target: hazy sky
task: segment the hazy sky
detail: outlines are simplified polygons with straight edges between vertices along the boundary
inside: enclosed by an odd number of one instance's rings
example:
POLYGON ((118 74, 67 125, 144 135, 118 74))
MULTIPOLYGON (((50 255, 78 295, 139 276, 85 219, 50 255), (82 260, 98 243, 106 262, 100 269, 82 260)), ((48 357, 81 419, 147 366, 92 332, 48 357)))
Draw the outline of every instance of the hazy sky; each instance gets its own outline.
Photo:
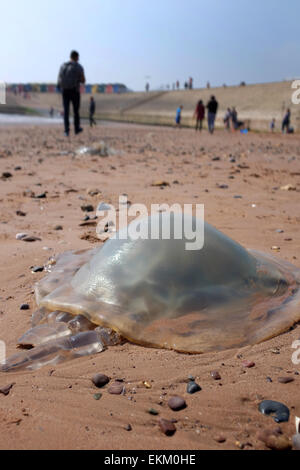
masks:
POLYGON ((300 77, 300 0, 294 0, 87 0, 16 0, 1 2, 0 53, 1 74, 0 79, 9 82, 56 82, 59 67, 68 57, 71 49, 78 49, 85 69, 88 83, 122 82, 135 91, 143 89, 147 80, 153 88, 174 83, 177 79, 182 83, 192 75, 196 87, 205 86, 208 79, 212 85, 237 84, 243 80, 249 83, 272 81, 300 77))

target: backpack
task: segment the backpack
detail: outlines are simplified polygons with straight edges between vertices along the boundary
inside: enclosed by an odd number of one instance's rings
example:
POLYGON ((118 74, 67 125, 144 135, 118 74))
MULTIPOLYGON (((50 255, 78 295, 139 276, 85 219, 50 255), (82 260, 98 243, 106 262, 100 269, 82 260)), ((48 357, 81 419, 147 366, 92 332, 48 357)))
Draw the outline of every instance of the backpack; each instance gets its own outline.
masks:
POLYGON ((77 88, 80 80, 79 77, 79 67, 77 63, 71 62, 66 62, 62 67, 60 74, 60 87, 63 89, 73 89, 77 88))

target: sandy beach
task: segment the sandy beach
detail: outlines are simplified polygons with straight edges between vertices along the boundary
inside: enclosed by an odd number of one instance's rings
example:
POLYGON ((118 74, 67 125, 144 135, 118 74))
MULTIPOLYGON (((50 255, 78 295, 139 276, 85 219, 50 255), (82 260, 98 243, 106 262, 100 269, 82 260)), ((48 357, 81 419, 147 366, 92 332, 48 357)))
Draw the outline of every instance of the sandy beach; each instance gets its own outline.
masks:
MULTIPOLYGON (((261 133, 242 134, 218 130, 212 137, 207 132, 197 133, 192 129, 101 123, 92 131, 86 127, 83 134, 69 140, 63 137, 62 126, 5 125, 0 128, 0 175, 6 174, 0 185, 1 261, 0 272, 1 296, 0 319, 0 340, 6 341, 7 355, 15 354, 17 339, 30 328, 31 315, 36 310, 33 286, 46 273, 31 273, 31 266, 43 266, 49 258, 70 249, 84 249, 103 244, 96 238, 95 227, 80 227, 86 214, 80 208, 84 205, 96 205, 102 201, 117 205, 119 196, 125 192, 132 203, 143 203, 149 208, 152 203, 192 203, 205 204, 205 220, 246 247, 263 251, 288 261, 300 268, 300 149, 298 136, 261 133), (78 156, 75 152, 80 147, 102 141, 116 153, 105 158, 98 156, 78 156), (26 243, 15 238, 17 233, 26 233, 42 239, 33 243, 26 243), (170 184, 163 187, 152 185, 160 180, 170 184), (29 303, 29 311, 19 310, 23 303, 29 303)), ((296 325, 291 331, 258 345, 215 353, 187 355, 172 351, 148 348, 128 343, 112 347, 100 354, 31 372, 0 373, 0 387, 15 383, 8 396, 0 393, 0 449, 266 449, 265 444, 258 439, 259 431, 277 426, 272 419, 258 412, 258 404, 265 399, 280 401, 289 407, 291 415, 289 422, 279 425, 287 439, 295 433, 294 417, 300 415, 299 378, 300 366, 294 365, 291 358, 293 341, 300 338, 300 328, 296 325), (110 395, 104 387, 100 401, 93 397, 98 391, 90 379, 97 373, 103 373, 113 379, 122 379, 126 390, 123 396, 110 395), (158 425, 158 418, 175 419, 177 431, 172 437, 164 436, 158 425), (184 396, 188 407, 176 413, 166 405, 172 395, 184 396), (193 375, 203 390, 193 395, 186 394, 188 375, 193 375), (222 380, 212 380, 211 371, 219 371, 222 380), (293 377, 291 383, 279 383, 278 377, 293 377), (255 365, 250 368, 243 366, 244 361, 252 361, 255 365), (160 413, 157 417, 148 413, 152 407, 160 413), (143 384, 144 380, 150 384, 148 389, 143 384)))

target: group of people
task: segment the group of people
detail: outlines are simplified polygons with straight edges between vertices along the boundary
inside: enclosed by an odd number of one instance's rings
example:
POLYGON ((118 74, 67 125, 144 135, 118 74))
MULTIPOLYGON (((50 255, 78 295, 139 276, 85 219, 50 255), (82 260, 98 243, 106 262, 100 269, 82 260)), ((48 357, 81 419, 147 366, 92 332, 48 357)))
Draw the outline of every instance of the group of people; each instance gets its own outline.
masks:
MULTIPOLYGON (((70 60, 62 65, 59 72, 58 81, 58 86, 62 93, 64 112, 63 111, 65 135, 69 137, 70 129, 70 124, 69 120, 70 106, 72 103, 74 114, 74 124, 75 136, 83 131, 80 122, 79 107, 80 109, 80 85, 85 83, 85 75, 83 67, 79 63, 79 53, 76 51, 71 51, 70 60)), ((215 96, 211 96, 209 101, 205 107, 203 101, 199 99, 194 114, 196 121, 195 129, 201 131, 203 127, 203 123, 207 108, 207 113, 208 129, 211 134, 214 132, 216 115, 218 111, 218 103, 215 96)), ((244 127, 244 122, 238 120, 238 115, 235 107, 227 109, 224 119, 226 129, 230 130, 231 126, 235 130, 240 129, 244 127)), ((282 132, 292 133, 293 129, 290 125, 291 112, 288 108, 282 122, 282 132)), ((90 126, 92 127, 97 124, 94 117, 96 109, 95 99, 91 96, 89 106, 89 118, 90 126)), ((179 128, 181 124, 181 114, 183 107, 182 105, 177 108, 175 122, 179 128)), ((275 119, 272 119, 270 126, 272 133, 275 129, 275 119)), ((190 76, 188 86, 191 90, 193 86, 193 80, 190 76)), ((54 109, 50 108, 50 116, 53 117, 54 113, 54 109)), ((179 81, 176 85, 179 86, 179 81)))
MULTIPOLYGON (((194 117, 196 120, 196 126, 195 128, 197 132, 198 128, 201 131, 203 127, 203 122, 205 118, 205 113, 207 108, 207 113, 208 129, 211 134, 214 132, 215 125, 215 121, 218 109, 218 103, 214 95, 210 99, 205 108, 202 99, 198 102, 194 113, 194 117)), ((177 109, 175 121, 178 128, 181 124, 181 112, 183 107, 182 105, 177 109)))
POLYGON ((236 130, 240 129, 244 127, 244 122, 239 120, 238 117, 237 111, 235 107, 231 107, 233 108, 227 108, 227 110, 224 117, 224 123, 227 130, 231 129, 236 130))

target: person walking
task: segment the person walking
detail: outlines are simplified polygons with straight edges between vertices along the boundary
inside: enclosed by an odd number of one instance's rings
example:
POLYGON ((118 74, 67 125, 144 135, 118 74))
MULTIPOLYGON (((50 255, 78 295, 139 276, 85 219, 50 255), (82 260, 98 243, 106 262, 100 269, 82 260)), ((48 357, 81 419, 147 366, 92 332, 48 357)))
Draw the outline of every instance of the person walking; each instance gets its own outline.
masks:
POLYGON ((79 53, 76 51, 72 51, 70 55, 70 61, 63 64, 60 69, 58 79, 58 87, 62 93, 64 112, 64 119, 65 135, 69 137, 70 130, 69 117, 70 103, 72 103, 74 114, 74 126, 76 135, 84 130, 80 127, 80 117, 79 113, 80 105, 80 83, 85 84, 85 76, 83 67, 79 63, 79 53))
POLYGON ((93 125, 96 125, 96 120, 95 122, 94 116, 96 108, 95 100, 94 99, 92 95, 90 98, 89 113, 89 117, 90 127, 93 127, 93 125))
POLYGON ((211 98, 206 107, 207 107, 208 111, 208 128, 210 133, 213 134, 214 131, 215 121, 218 109, 218 103, 215 98, 215 96, 211 96, 211 98))
POLYGON ((290 120, 291 114, 290 109, 287 109, 286 113, 282 122, 282 132, 283 134, 286 128, 286 133, 289 133, 290 125, 290 120))
POLYGON ((194 118, 196 118, 196 125, 195 130, 197 131, 199 127, 199 131, 201 131, 203 127, 203 121, 205 117, 205 108, 202 100, 199 100, 199 101, 196 107, 194 115, 194 118))

